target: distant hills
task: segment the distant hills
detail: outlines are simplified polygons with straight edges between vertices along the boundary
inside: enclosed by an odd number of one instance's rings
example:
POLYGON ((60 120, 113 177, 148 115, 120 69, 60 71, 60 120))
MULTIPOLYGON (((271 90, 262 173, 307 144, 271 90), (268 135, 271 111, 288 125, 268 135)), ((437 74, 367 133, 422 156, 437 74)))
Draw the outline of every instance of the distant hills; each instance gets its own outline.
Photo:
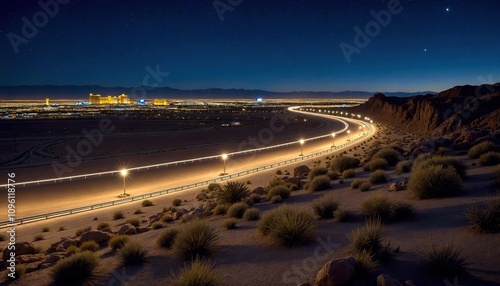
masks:
MULTIPOLYGON (((156 98, 179 99, 230 99, 249 99, 261 97, 265 99, 280 99, 287 98, 294 99, 307 98, 324 99, 347 98, 366 99, 377 92, 355 91, 329 92, 298 91, 296 92, 275 92, 263 90, 233 89, 226 89, 218 88, 186 90, 167 87, 159 87, 155 88, 142 86, 136 87, 105 87, 97 85, 86 85, 82 86, 70 85, 34 85, 32 86, 24 85, 22 86, 0 86, 0 99, 6 100, 39 99, 44 99, 48 97, 52 99, 88 99, 89 93, 105 95, 118 95, 124 93, 135 99, 152 99, 156 98)), ((435 94, 435 92, 427 91, 422 92, 411 93, 401 92, 389 92, 383 93, 390 96, 408 97, 423 94, 435 94)))

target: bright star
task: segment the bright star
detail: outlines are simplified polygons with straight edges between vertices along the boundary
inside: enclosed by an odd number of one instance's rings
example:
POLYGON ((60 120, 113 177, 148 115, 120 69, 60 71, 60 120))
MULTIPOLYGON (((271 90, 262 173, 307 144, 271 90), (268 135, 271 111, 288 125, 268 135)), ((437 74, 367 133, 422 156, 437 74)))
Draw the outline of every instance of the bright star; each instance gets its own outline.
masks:
POLYGON ((427 52, 427 49, 425 47, 424 52, 427 52))
POLYGON ((446 12, 449 12, 451 10, 448 8, 446 8, 446 12))

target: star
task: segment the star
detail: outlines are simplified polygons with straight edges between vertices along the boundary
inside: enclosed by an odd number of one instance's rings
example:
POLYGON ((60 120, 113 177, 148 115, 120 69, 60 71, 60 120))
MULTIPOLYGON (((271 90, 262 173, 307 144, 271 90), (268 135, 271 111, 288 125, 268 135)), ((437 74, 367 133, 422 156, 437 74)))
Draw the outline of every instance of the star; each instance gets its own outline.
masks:
POLYGON ((447 8, 445 9, 447 13, 448 12, 450 11, 450 8, 447 8))
POLYGON ((427 48, 426 49, 425 47, 424 52, 427 52, 427 48))

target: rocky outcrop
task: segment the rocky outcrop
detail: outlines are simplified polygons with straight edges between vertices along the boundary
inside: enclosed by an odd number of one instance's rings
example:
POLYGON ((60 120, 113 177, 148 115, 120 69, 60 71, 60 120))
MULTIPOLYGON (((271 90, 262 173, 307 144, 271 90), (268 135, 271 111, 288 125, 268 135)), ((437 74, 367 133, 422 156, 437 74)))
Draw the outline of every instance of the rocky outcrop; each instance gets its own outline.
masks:
POLYGON ((80 243, 86 242, 88 241, 92 241, 92 240, 100 244, 105 243, 112 237, 109 233, 100 231, 98 230, 91 230, 82 234, 80 239, 80 243))
MULTIPOLYGON (((31 243, 27 242, 17 242, 13 245, 14 247, 16 256, 28 254, 34 254, 35 250, 34 246, 31 243)), ((5 248, 3 251, 3 260, 6 261, 10 258, 10 255, 12 250, 9 250, 9 248, 5 248)))
POLYGON ((317 273, 315 284, 317 286, 326 286, 339 285, 339 286, 347 284, 354 274, 354 269, 355 261, 354 257, 349 257, 347 258, 339 259, 335 259, 330 261, 324 265, 322 269, 317 273))
POLYGON ((293 172, 294 177, 296 177, 301 176, 308 175, 309 171, 310 171, 309 167, 305 165, 301 165, 301 166, 296 167, 293 172))

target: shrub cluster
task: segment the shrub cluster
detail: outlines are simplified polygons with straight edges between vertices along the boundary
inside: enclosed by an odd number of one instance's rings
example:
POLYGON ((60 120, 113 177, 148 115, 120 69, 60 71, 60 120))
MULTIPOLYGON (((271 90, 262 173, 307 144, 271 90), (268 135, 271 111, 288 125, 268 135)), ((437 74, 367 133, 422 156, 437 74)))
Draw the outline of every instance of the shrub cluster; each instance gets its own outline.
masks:
POLYGON ((173 243, 172 248, 182 257, 186 259, 194 259, 209 255, 216 251, 218 247, 220 236, 218 230, 212 227, 209 222, 202 220, 195 220, 185 224, 181 225, 173 243))
POLYGON ((396 164, 395 171, 398 175, 400 175, 404 173, 407 173, 411 172, 412 168, 412 164, 411 161, 407 160, 402 160, 404 161, 401 161, 396 164))
POLYGON ((72 285, 78 283, 86 282, 94 276, 100 260, 96 254, 92 252, 87 251, 85 252, 77 253, 67 258, 60 260, 54 267, 51 272, 51 276, 55 283, 59 285, 72 285))
POLYGON ((279 196, 283 199, 285 199, 289 197, 291 192, 289 188, 284 185, 274 185, 273 187, 269 188, 267 194, 266 193, 266 197, 268 200, 272 200, 270 199, 275 196, 279 196))
POLYGON ((386 160, 389 166, 395 166, 398 162, 402 160, 402 157, 400 153, 392 148, 383 148, 376 152, 370 160, 370 161, 379 158, 386 160))
POLYGON ((387 196, 382 195, 378 194, 374 194, 364 199, 361 205, 361 210, 362 214, 368 217, 372 217, 377 218, 383 221, 389 219, 401 221, 404 220, 408 220, 413 218, 415 214, 415 208, 413 204, 409 202, 405 201, 392 202, 387 196))
POLYGON ((331 161, 330 166, 330 170, 340 172, 342 172, 346 170, 355 168, 360 164, 360 160, 358 158, 345 156, 341 156, 336 158, 331 161))
POLYGON ((500 164, 500 152, 497 152, 491 151, 481 155, 478 160, 478 163, 484 166, 491 166, 495 165, 500 164))
POLYGON ((480 143, 479 143, 470 148, 468 152, 468 157, 471 159, 477 159, 482 155, 490 151, 497 151, 497 149, 494 143, 490 141, 485 141, 480 143))
POLYGON ((384 183, 388 181, 388 177, 385 172, 384 170, 377 170, 373 172, 372 172, 369 177, 369 182, 373 184, 384 183))
POLYGON ((445 167, 441 165, 435 165, 423 166, 419 165, 418 167, 414 168, 410 176, 408 184, 408 190, 415 198, 420 199, 439 198, 457 195, 461 191, 462 185, 462 180, 453 167, 445 167))
POLYGON ((247 204, 242 202, 238 202, 230 206, 227 210, 227 214, 229 217, 238 218, 242 218, 245 212, 248 208, 248 206, 247 204))
POLYGON ((310 180, 318 176, 325 175, 329 172, 328 171, 325 167, 316 167, 311 169, 308 175, 308 179, 310 180))
POLYGON ((433 245, 430 249, 424 252, 423 256, 423 260, 424 264, 428 271, 434 274, 440 275, 444 277, 455 277, 463 272, 464 272, 465 268, 468 263, 468 259, 463 255, 463 250, 450 244, 438 246, 433 245))
POLYGON ((211 262, 204 260, 195 259, 192 263, 190 267, 186 266, 182 269, 178 275, 172 277, 172 278, 168 285, 177 286, 193 286, 200 285, 213 286, 222 285, 224 280, 218 269, 214 268, 213 264, 211 262))
POLYGON ((338 203, 333 197, 334 196, 322 196, 320 200, 312 205, 315 214, 319 216, 321 218, 333 218, 334 216, 334 211, 337 210, 339 204, 338 203))
POLYGON ((324 190, 330 187, 330 178, 326 175, 322 175, 314 178, 311 181, 307 182, 306 186, 307 191, 312 192, 314 192, 324 190))
POLYGON ((484 207, 482 209, 480 206, 476 205, 471 206, 466 209, 465 214, 466 218, 473 227, 475 229, 481 232, 496 232, 500 231, 500 198, 495 198, 487 201, 484 207))
POLYGON ((372 171, 372 172, 376 170, 386 170, 388 166, 388 162, 385 159, 381 158, 374 158, 368 162, 363 166, 363 170, 366 171, 372 171))
POLYGON ((245 183, 241 182, 233 181, 228 181, 217 189, 216 194, 217 202, 225 204, 233 204, 242 201, 250 196, 250 192, 248 187, 245 183))

